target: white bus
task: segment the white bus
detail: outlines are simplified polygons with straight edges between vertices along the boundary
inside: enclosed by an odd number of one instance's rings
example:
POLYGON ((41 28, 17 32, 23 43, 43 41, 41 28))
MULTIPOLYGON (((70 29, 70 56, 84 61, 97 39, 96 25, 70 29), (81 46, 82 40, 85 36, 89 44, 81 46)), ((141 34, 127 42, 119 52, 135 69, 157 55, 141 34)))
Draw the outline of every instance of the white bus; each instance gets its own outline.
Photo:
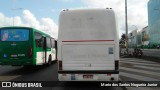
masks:
POLYGON ((119 77, 119 44, 117 27, 117 23, 115 14, 113 10, 111 9, 80 9, 76 10, 65 10, 61 12, 59 20, 59 24, 58 45, 58 77, 59 81, 118 81, 119 77))

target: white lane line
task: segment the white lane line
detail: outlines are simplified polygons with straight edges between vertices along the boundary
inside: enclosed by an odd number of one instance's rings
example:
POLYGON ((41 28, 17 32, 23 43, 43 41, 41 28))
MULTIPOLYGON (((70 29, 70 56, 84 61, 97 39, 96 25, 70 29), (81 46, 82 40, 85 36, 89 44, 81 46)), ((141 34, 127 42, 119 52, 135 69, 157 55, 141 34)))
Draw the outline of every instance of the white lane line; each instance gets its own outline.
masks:
POLYGON ((136 72, 149 75, 154 76, 156 76, 160 78, 160 72, 156 72, 148 71, 137 69, 128 68, 120 67, 120 69, 133 72, 136 72))
POLYGON ((120 58, 120 61, 126 61, 124 60, 131 61, 133 60, 134 61, 146 61, 156 63, 156 62, 151 61, 138 58, 120 58))
POLYGON ((0 76, 0 81, 9 81, 17 78, 21 76, 22 75, 17 75, 15 76, 0 76))
POLYGON ((144 66, 134 65, 133 68, 135 67, 143 69, 155 70, 160 71, 160 68, 148 66, 144 66))
POLYGON ((127 62, 125 61, 132 62, 136 62, 143 63, 147 63, 158 64, 156 62, 148 61, 135 60, 120 60, 120 62, 127 62))
POLYGON ((132 74, 123 72, 120 72, 120 75, 123 76, 130 78, 137 79, 141 81, 158 81, 160 80, 156 79, 144 76, 132 74))
POLYGON ((160 67, 160 64, 155 63, 157 64, 147 63, 143 63, 133 62, 126 61, 122 62, 119 63, 126 63, 136 65, 134 64, 139 65, 146 66, 144 65, 156 67, 160 67))

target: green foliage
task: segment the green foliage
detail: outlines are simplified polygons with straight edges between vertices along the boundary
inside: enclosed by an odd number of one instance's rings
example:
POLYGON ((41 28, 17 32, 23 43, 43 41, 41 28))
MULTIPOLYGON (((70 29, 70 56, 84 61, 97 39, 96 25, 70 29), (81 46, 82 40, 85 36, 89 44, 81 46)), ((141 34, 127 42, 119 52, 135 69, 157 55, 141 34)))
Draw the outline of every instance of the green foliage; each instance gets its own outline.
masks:
POLYGON ((126 35, 124 34, 122 34, 121 37, 120 41, 119 39, 119 44, 125 44, 126 39, 126 35))

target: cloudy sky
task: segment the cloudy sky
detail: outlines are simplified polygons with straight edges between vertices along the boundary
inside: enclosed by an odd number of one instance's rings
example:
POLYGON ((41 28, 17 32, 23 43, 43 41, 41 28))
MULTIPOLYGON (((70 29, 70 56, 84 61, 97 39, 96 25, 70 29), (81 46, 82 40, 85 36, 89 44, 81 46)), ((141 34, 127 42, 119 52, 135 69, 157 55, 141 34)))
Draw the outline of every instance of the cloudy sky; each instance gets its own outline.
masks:
MULTIPOLYGON (((114 9, 118 17, 118 25, 119 35, 120 37, 122 33, 125 33, 125 0, 0 0, 0 27, 13 25, 13 15, 14 17, 14 25, 19 26, 30 26, 43 31, 51 34, 52 36, 57 37, 58 33, 58 17, 60 13, 63 9, 90 8, 103 8, 110 7, 114 9)), ((149 0, 128 0, 128 26, 129 32, 133 30, 138 29, 139 30, 148 25, 148 19, 147 4, 149 0)))

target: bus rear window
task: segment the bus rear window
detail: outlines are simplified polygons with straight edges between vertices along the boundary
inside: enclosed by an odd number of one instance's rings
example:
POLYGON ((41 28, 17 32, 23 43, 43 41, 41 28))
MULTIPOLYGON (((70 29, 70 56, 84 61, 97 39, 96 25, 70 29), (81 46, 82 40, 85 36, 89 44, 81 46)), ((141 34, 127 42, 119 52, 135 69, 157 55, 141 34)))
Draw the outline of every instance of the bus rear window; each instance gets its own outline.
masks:
POLYGON ((7 29, 3 30, 2 28, 1 33, 1 41, 28 41, 29 39, 29 30, 25 29, 7 29))

